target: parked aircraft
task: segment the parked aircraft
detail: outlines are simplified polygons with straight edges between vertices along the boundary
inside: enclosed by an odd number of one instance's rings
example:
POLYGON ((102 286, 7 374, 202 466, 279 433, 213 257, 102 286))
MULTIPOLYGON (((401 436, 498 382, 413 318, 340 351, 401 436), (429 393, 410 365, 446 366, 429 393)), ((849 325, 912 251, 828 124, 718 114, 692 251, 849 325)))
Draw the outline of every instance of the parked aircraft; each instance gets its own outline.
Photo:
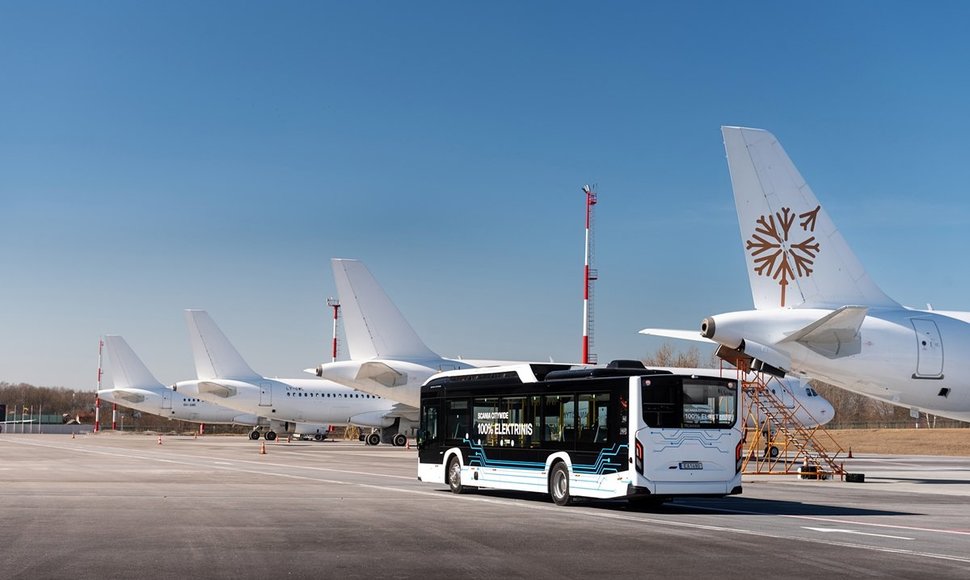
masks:
MULTIPOLYGON (((505 364, 509 361, 459 360, 443 358, 424 344, 363 263, 356 260, 332 259, 332 265, 342 310, 347 344, 351 360, 324 364, 306 371, 348 386, 394 398, 402 403, 418 408, 420 400, 420 386, 433 375, 446 370, 505 364)), ((771 385, 777 397, 802 424, 808 426, 822 425, 834 418, 834 411, 830 403, 798 379, 785 379, 771 385)), ((687 372, 715 376, 721 372, 716 369, 664 369, 679 373, 687 372)))
POLYGON ((98 395, 101 399, 143 412, 185 421, 214 424, 234 424, 254 426, 258 424, 258 416, 207 402, 175 391, 159 382, 121 336, 110 335, 105 337, 105 345, 108 356, 109 371, 115 388, 98 390, 98 395))
POLYGON ((722 127, 755 310, 711 315, 702 321, 700 334, 645 328, 641 333, 715 342, 722 358, 748 361, 752 367, 780 376, 792 371, 880 400, 944 417, 970 422, 970 359, 953 354, 970 351, 970 313, 914 309, 901 306, 882 291, 870 277, 775 137, 767 131, 740 127, 722 127), (944 358, 944 343, 951 355, 944 358))
POLYGON ((366 440, 368 444, 376 445, 383 441, 402 447, 407 443, 405 432, 417 424, 417 411, 380 396, 355 390, 326 380, 267 378, 253 371, 206 312, 201 310, 185 310, 197 374, 198 381, 177 385, 178 392, 229 407, 239 411, 269 417, 270 429, 265 434, 266 439, 275 440, 278 431, 288 429, 290 424, 304 422, 331 424, 348 424, 379 429, 380 433, 371 433, 366 440))

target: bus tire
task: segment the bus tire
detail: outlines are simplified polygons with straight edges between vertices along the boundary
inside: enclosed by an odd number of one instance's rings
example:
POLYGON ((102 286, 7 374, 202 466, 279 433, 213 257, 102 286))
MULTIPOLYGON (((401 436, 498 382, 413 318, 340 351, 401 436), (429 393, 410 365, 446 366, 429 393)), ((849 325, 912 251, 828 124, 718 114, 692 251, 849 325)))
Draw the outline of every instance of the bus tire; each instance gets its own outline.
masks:
POLYGON ((459 494, 465 493, 466 489, 461 482, 461 466, 457 457, 453 457, 449 460, 446 475, 447 482, 452 493, 459 494))
POLYGON ((549 482, 549 492, 552 499, 555 504, 561 506, 568 505, 572 499, 569 492, 569 474, 568 469, 565 463, 560 461, 555 464, 550 471, 549 482))

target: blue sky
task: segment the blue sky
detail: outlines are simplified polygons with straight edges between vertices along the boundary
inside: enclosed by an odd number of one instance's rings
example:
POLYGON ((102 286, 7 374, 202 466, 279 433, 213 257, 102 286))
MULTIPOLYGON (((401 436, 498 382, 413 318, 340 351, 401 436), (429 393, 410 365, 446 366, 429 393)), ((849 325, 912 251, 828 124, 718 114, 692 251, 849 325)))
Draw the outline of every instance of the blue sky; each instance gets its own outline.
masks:
POLYGON ((643 357, 662 342, 636 334, 644 326, 694 328, 709 314, 752 307, 719 128, 722 124, 767 128, 779 138, 877 283, 896 300, 914 306, 967 310, 969 215, 967 150, 970 38, 964 33, 970 6, 959 2, 934 3, 931 8, 892 2, 742 3, 406 2, 0 2, 0 381, 94 389, 99 335, 122 334, 163 383, 194 377, 182 309, 206 308, 255 369, 272 376, 295 376, 328 357, 331 326, 325 299, 334 293, 330 257, 363 259, 432 350, 452 356, 576 360, 580 355, 584 184, 597 183, 595 351, 602 359, 643 357))

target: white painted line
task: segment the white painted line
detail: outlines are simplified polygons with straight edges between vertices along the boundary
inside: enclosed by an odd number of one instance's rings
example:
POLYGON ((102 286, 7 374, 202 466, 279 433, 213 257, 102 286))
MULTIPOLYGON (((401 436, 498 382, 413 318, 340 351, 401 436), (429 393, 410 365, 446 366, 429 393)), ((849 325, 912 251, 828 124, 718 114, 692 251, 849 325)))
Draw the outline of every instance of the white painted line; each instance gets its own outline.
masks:
POLYGON ((803 529, 826 533, 840 533, 861 535, 886 538, 906 540, 912 541, 914 538, 881 534, 863 532, 855 530, 832 528, 820 528, 803 526, 803 529))

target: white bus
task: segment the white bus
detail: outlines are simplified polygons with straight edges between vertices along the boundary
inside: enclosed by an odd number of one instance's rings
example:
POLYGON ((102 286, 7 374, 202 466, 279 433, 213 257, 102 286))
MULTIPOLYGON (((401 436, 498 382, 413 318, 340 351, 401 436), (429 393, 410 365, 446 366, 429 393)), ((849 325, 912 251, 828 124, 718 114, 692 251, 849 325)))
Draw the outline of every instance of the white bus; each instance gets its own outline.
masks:
POLYGON ((741 460, 743 421, 739 421, 739 386, 735 380, 647 370, 638 361, 616 361, 605 368, 575 368, 553 364, 529 364, 450 371, 433 376, 422 386, 418 440, 418 480, 447 485, 457 494, 477 487, 548 493, 557 505, 567 505, 573 497, 622 498, 660 502, 676 496, 722 496, 741 493, 741 460))

